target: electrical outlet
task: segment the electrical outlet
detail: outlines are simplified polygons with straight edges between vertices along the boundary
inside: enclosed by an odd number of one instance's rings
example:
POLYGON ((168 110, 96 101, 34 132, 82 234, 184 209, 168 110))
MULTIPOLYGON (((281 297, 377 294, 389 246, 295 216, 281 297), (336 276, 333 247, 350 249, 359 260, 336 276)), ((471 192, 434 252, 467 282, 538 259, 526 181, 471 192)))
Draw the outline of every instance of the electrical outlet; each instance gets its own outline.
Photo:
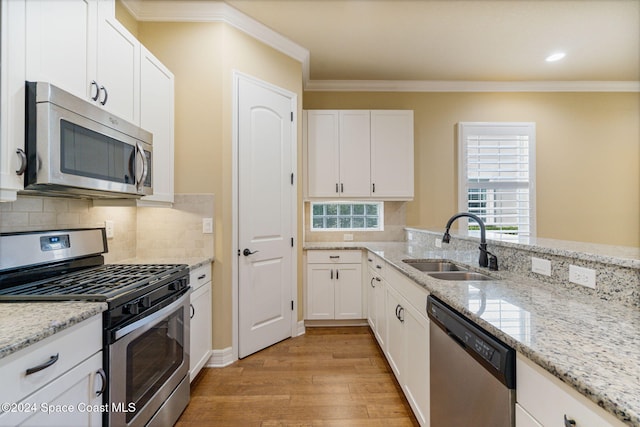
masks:
POLYGON ((548 260, 532 257, 531 260, 531 270, 532 272, 548 276, 551 276, 551 262, 548 260))
POLYGON ((114 221, 112 220, 105 220, 104 225, 105 223, 105 230, 107 239, 113 239, 114 237, 115 232, 114 228, 114 221))
POLYGON ((569 281, 580 285, 595 289, 596 285, 596 270, 587 268, 570 265, 569 268, 569 281))
POLYGON ((407 232, 407 239, 408 241, 412 241, 413 239, 413 233, 411 232, 407 232))
POLYGON ((202 221, 202 233, 205 234, 212 234, 213 232, 213 218, 203 218, 202 221))
POLYGON ((435 238, 435 244, 436 248, 442 248, 442 239, 440 238, 435 238))
POLYGON ((354 237, 353 234, 343 234, 343 240, 346 241, 353 241, 354 237))

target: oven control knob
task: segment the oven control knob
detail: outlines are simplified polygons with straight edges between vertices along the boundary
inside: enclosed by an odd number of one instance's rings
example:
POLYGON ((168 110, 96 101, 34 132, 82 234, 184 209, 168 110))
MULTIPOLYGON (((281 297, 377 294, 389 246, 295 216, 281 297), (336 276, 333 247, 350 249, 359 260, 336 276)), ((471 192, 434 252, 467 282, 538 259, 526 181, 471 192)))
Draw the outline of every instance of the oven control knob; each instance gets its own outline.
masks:
POLYGON ((126 314, 134 314, 134 315, 139 313, 139 309, 137 304, 135 303, 131 303, 129 304, 125 304, 123 307, 123 312, 126 314))
POLYGON ((137 303, 139 309, 143 310, 149 308, 150 306, 150 300, 148 296, 146 296, 141 298, 140 298, 137 303))

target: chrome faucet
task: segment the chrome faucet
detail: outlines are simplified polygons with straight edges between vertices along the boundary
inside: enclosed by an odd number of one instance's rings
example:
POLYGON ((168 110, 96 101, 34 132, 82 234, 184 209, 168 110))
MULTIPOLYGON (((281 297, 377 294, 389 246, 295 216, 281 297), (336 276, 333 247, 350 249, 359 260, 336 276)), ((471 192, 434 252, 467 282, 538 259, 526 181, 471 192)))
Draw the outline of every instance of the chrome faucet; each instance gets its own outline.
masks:
POLYGON ((442 242, 449 243, 451 237, 449 233, 450 228, 453 222, 459 218, 463 217, 467 217, 472 219, 478 223, 480 227, 481 233, 479 251, 480 249, 479 264, 480 267, 487 267, 491 270, 498 270, 498 264, 496 256, 487 251, 486 234, 485 225, 481 218, 473 214, 466 212, 460 212, 450 218, 447 223, 445 232, 442 238, 442 242))

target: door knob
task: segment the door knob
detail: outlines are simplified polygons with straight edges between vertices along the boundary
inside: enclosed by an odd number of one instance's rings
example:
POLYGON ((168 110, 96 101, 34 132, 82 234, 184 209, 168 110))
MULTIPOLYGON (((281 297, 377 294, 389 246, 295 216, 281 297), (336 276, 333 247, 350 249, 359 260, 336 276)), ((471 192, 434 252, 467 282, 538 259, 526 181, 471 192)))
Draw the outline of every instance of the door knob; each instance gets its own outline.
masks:
POLYGON ((258 251, 257 250, 252 252, 250 249, 246 248, 243 251, 243 255, 246 256, 252 255, 253 254, 257 252, 260 252, 258 251))

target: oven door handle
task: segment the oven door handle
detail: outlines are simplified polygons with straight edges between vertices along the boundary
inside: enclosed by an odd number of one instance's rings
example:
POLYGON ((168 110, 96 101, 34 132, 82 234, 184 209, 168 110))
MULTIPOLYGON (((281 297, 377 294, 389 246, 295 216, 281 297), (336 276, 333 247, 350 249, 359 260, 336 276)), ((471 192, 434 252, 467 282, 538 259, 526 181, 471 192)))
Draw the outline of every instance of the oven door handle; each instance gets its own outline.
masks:
POLYGON ((144 325, 149 325, 149 327, 153 326, 152 323, 161 319, 174 310, 184 304, 184 300, 189 297, 190 293, 186 291, 183 295, 169 305, 161 309, 160 310, 142 318, 120 329, 115 332, 115 341, 144 325))

